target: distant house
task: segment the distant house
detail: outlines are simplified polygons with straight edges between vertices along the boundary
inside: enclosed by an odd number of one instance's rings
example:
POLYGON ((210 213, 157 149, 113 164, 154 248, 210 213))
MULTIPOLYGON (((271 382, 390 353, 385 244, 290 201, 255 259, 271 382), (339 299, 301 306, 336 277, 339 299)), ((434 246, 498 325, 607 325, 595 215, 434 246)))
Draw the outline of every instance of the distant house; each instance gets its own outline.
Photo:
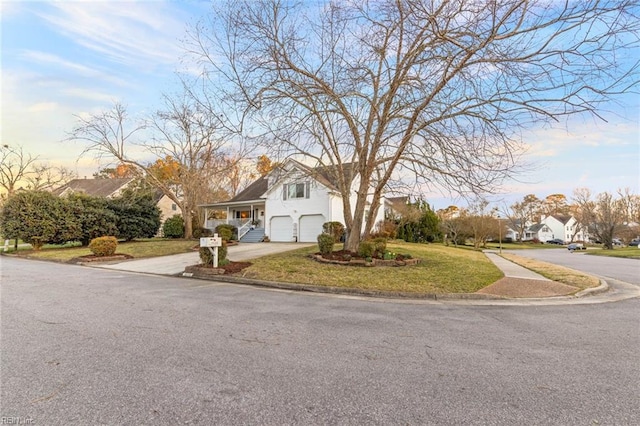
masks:
MULTIPOLYGON (((211 230, 221 223, 229 223, 237 227, 240 240, 244 242, 261 241, 265 236, 275 242, 316 242, 318 234, 322 233, 322 226, 324 222, 336 221, 344 224, 343 203, 331 169, 326 167, 310 167, 294 160, 289 159, 280 166, 252 183, 244 190, 228 201, 201 205, 204 211, 205 226, 211 230), (226 211, 226 220, 209 219, 211 211, 226 211)), ((355 205, 359 180, 355 175, 351 190, 351 203, 355 205)), ((376 223, 384 219, 384 198, 376 216, 376 223)), ((356 170, 351 163, 344 166, 347 174, 355 174, 356 170)))
MULTIPOLYGON (((75 179, 60 187, 53 190, 52 193, 58 196, 64 196, 73 193, 82 193, 95 197, 114 198, 120 196, 125 189, 133 182, 134 178, 113 178, 111 179, 75 179)), ((177 214, 181 215, 181 209, 168 197, 160 190, 154 191, 154 199, 161 212, 161 221, 163 224, 165 220, 177 214)))
POLYGON ((73 193, 84 193, 91 196, 109 198, 114 198, 120 195, 125 188, 133 181, 133 178, 115 178, 113 179, 75 179, 53 190, 52 193, 58 196, 64 196, 73 193))
POLYGON ((565 242, 582 241, 588 241, 589 237, 587 230, 588 229, 580 227, 575 217, 571 216, 550 215, 548 216, 542 216, 541 223, 546 225, 551 231, 553 235, 551 239, 560 239, 565 242))

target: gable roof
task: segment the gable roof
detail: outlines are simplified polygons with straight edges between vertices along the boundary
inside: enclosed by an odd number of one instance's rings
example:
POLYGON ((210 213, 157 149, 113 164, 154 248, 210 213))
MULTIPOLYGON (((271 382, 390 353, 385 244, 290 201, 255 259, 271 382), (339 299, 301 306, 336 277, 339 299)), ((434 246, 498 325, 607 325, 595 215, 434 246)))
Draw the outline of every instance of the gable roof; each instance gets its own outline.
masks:
POLYGON ((546 226, 546 224, 542 223, 538 223, 540 224, 535 224, 530 226, 527 230, 527 231, 536 233, 546 226))
MULTIPOLYGON (((290 158, 284 165, 280 167, 280 172, 284 171, 285 173, 278 177, 275 182, 279 181, 294 169, 297 169, 301 171, 306 175, 312 178, 332 191, 339 191, 339 187, 337 182, 337 178, 340 168, 336 165, 311 167, 290 158), (287 170, 286 166, 290 166, 287 170)), ((345 163, 341 165, 347 180, 351 180, 357 173, 356 163, 345 163)), ((276 186, 272 183, 271 187, 267 188, 267 191, 276 186)))
POLYGON ((252 183, 246 188, 234 197, 227 201, 228 202, 250 201, 259 200, 263 194, 267 191, 268 187, 268 180, 267 176, 263 176, 258 179, 252 183))
POLYGON ((107 197, 112 196, 116 193, 121 190, 133 180, 133 178, 115 178, 111 179, 75 179, 60 187, 52 191, 53 195, 60 196, 69 192, 81 192, 91 196, 102 197, 107 197))

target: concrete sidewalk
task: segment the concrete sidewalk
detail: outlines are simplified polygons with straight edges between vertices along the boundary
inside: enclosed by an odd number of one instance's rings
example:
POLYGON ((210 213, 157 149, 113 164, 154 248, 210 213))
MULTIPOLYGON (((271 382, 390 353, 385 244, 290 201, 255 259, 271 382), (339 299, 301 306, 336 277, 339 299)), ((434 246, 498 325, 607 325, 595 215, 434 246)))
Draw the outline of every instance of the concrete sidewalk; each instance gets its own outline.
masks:
POLYGON ((494 252, 490 251, 484 251, 484 254, 504 273, 505 277, 533 280, 552 281, 530 270, 505 259, 494 252))
MULTIPOLYGON (((101 268, 134 272, 167 275, 174 275, 181 274, 187 266, 200 264, 199 255, 197 251, 193 252, 166 256, 142 259, 130 260, 115 263, 91 264, 88 266, 101 268)), ((268 255, 292 250, 305 247, 312 245, 311 243, 271 243, 250 243, 233 245, 228 247, 228 259, 232 261, 244 261, 268 255)))

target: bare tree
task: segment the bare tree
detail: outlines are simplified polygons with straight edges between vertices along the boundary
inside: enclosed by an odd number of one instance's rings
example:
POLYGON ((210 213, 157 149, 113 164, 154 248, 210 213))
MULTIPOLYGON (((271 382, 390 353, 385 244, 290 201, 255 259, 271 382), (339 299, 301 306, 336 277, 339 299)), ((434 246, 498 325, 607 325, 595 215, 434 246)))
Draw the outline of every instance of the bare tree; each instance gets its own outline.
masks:
POLYGON ((88 145, 84 153, 94 152, 98 157, 105 157, 122 164, 134 166, 136 171, 180 207, 185 225, 185 238, 191 238, 193 233, 192 220, 198 204, 209 200, 203 199, 216 181, 216 174, 226 172, 228 167, 233 166, 225 159, 230 150, 229 140, 222 131, 223 127, 220 116, 205 108, 187 94, 177 98, 165 97, 165 109, 157 112, 148 123, 129 124, 126 108, 117 102, 111 110, 87 118, 78 117, 79 122, 70 134, 69 139, 85 141, 88 145), (177 171, 169 180, 156 173, 156 163, 145 161, 143 156, 152 156, 158 159, 170 159, 176 163, 177 171), (142 153, 130 153, 134 147, 142 148, 142 153), (141 140, 143 130, 145 138, 141 140))
POLYGON ((255 131, 263 130, 272 148, 278 146, 283 152, 302 154, 322 165, 333 166, 335 183, 342 193, 345 223, 349 233, 346 249, 355 250, 360 239, 371 231, 387 183, 410 172, 420 180, 460 192, 490 192, 517 171, 521 152, 520 131, 535 122, 559 120, 563 116, 580 113, 598 114, 598 104, 618 94, 637 88, 639 64, 632 54, 639 41, 636 0, 553 2, 545 0, 455 1, 386 0, 367 2, 326 1, 319 4, 306 2, 237 0, 215 4, 211 19, 196 25, 186 46, 204 65, 203 77, 218 91, 226 88, 225 99, 253 119, 255 131), (352 182, 357 186, 358 197, 352 207, 350 198, 352 182), (357 174, 350 173, 349 163, 356 163, 357 174))
POLYGON ((46 163, 38 163, 32 165, 30 173, 25 178, 29 189, 36 190, 45 190, 49 191, 59 186, 63 185, 76 178, 77 174, 73 171, 63 166, 56 166, 46 163))
POLYGON ((38 157, 24 152, 23 147, 12 147, 8 145, 2 145, 0 148, 0 187, 6 191, 5 197, 11 196, 16 190, 19 182, 26 181, 32 171, 32 168, 38 159, 38 157))
POLYGON ((541 201, 533 193, 525 196, 523 200, 515 203, 505 210, 505 215, 507 218, 510 227, 517 232, 517 239, 520 243, 525 235, 527 229, 539 216, 541 205, 541 201))
POLYGON ((589 233, 602 242, 604 248, 609 249, 613 249, 613 239, 618 231, 622 230, 629 218, 624 197, 621 196, 617 198, 612 194, 608 192, 599 193, 594 199, 589 190, 585 188, 579 188, 574 193, 574 200, 580 212, 580 222, 587 225, 589 233))

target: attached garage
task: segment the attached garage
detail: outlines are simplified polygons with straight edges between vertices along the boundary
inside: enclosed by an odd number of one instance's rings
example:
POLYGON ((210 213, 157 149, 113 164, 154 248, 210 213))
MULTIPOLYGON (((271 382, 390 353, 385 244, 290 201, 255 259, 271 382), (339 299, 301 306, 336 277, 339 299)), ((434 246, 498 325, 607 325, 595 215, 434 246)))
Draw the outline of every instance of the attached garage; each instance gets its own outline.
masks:
POLYGON ((293 222, 291 216, 275 216, 271 218, 270 225, 270 240, 274 242, 293 242, 293 222))
POLYGON ((299 242, 317 242, 317 236, 322 233, 322 226, 326 221, 323 215, 304 215, 300 217, 299 236, 299 242))

